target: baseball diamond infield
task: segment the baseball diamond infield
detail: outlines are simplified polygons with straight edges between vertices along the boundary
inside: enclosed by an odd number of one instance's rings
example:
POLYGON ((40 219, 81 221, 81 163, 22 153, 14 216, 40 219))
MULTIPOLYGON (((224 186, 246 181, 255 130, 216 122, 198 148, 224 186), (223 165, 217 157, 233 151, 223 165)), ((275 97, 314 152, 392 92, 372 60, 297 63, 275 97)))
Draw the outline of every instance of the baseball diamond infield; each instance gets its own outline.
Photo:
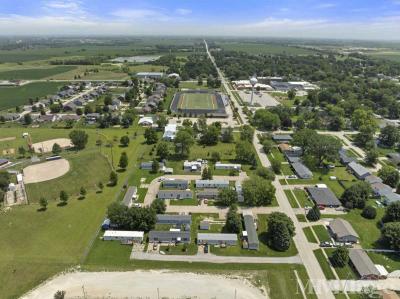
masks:
POLYGON ((49 161, 42 163, 29 166, 23 169, 24 179, 25 184, 33 183, 37 183, 54 179, 59 177, 65 174, 69 171, 70 167, 69 162, 65 159, 58 159, 60 160, 49 161))
POLYGON ((203 115, 211 117, 227 117, 225 107, 228 103, 224 96, 216 92, 207 90, 191 90, 179 92, 175 94, 170 108, 172 113, 182 114, 194 116, 198 116, 203 115))

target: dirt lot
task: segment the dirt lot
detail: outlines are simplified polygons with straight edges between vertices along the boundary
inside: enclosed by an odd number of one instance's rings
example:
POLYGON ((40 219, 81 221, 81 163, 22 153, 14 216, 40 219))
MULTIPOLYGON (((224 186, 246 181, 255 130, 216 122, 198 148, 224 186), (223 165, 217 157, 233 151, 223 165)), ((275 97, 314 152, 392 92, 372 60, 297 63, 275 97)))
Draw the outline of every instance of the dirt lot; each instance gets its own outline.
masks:
POLYGON ((227 298, 248 299, 266 299, 266 295, 262 294, 259 290, 244 279, 227 278, 222 276, 188 273, 164 271, 136 271, 132 272, 99 272, 71 273, 59 276, 41 286, 22 297, 24 299, 32 299, 53 298, 54 293, 58 290, 66 290, 66 298, 147 298, 151 299, 156 298, 193 298, 202 299, 208 298, 223 299, 227 298), (84 290, 86 296, 82 295, 84 290))
POLYGON ((50 161, 34 165, 31 165, 23 169, 24 177, 24 182, 25 184, 42 182, 57 178, 65 174, 69 171, 70 167, 69 162, 65 159, 60 159, 58 160, 50 161))
POLYGON ((11 141, 16 139, 16 137, 5 137, 7 138, 2 138, 1 137, 0 142, 11 141))
POLYGON ((66 138, 59 138, 57 139, 53 139, 41 142, 35 143, 32 145, 36 152, 38 152, 47 153, 52 151, 52 148, 55 143, 59 144, 62 149, 72 147, 72 144, 70 139, 66 138))

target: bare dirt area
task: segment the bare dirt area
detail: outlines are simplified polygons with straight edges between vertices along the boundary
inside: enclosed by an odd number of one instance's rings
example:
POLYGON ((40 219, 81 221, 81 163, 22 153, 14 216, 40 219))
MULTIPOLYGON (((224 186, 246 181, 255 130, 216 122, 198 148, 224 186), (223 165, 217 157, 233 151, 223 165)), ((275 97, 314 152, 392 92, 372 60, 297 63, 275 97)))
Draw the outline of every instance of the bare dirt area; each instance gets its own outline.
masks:
POLYGON ((0 138, 0 142, 11 141, 16 139, 16 137, 8 137, 4 138, 0 138))
POLYGON ((26 299, 33 299, 52 298, 58 289, 66 291, 66 298, 147 298, 151 299, 156 298, 188 298, 207 299, 211 298, 220 299, 230 298, 245 299, 264 299, 268 297, 243 278, 232 278, 216 275, 206 275, 189 273, 166 271, 136 271, 132 272, 86 272, 70 273, 59 276, 33 290, 21 298, 26 299))
POLYGON ((58 160, 50 161, 34 165, 31 165, 23 169, 24 177, 24 183, 27 184, 32 183, 36 183, 51 180, 57 178, 65 174, 69 171, 70 167, 69 162, 65 159, 60 159, 58 160))
POLYGON ((61 148, 66 149, 64 148, 69 148, 73 146, 70 139, 66 138, 56 138, 58 139, 53 139, 41 142, 35 143, 32 145, 35 151, 35 152, 42 153, 47 153, 52 151, 52 148, 55 143, 57 143, 61 148))

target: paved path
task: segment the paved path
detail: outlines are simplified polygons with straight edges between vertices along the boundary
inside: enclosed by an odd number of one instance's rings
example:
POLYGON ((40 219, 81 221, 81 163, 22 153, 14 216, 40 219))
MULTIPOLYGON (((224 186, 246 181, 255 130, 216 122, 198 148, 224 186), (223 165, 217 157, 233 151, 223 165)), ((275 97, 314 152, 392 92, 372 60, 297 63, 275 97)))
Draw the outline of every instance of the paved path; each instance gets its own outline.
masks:
POLYGON ((130 257, 131 259, 144 260, 168 261, 193 262, 222 263, 220 264, 229 263, 235 263, 258 264, 262 263, 264 264, 268 263, 275 264, 301 264, 301 260, 298 255, 290 257, 256 257, 234 256, 219 256, 212 254, 183 255, 164 255, 157 253, 132 252, 130 257))

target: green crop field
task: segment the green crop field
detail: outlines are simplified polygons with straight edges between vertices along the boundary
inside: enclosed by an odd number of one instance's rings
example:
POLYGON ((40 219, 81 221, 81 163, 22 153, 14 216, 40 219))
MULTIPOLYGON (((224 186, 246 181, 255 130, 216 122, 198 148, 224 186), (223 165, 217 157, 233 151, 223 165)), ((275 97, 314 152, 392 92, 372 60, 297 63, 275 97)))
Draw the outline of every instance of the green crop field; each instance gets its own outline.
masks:
POLYGON ((202 93, 183 93, 180 98, 179 101, 178 105, 178 109, 217 109, 218 107, 217 100, 214 94, 202 93))
POLYGON ((0 80, 10 80, 17 79, 26 80, 30 79, 33 80, 46 78, 55 75, 73 70, 77 67, 74 66, 56 66, 58 67, 39 68, 19 69, 8 71, 0 71, 0 80))
POLYGON ((218 43, 218 46, 225 50, 230 51, 237 51, 246 52, 252 54, 276 54, 297 55, 311 55, 316 53, 315 51, 307 49, 292 46, 267 43, 261 43, 239 42, 228 42, 224 43, 218 43))
POLYGON ((25 85, 16 87, 0 87, 0 110, 3 110, 26 104, 28 103, 30 98, 34 99, 37 97, 41 98, 42 97, 56 93, 63 84, 64 83, 58 82, 36 82, 25 85))

